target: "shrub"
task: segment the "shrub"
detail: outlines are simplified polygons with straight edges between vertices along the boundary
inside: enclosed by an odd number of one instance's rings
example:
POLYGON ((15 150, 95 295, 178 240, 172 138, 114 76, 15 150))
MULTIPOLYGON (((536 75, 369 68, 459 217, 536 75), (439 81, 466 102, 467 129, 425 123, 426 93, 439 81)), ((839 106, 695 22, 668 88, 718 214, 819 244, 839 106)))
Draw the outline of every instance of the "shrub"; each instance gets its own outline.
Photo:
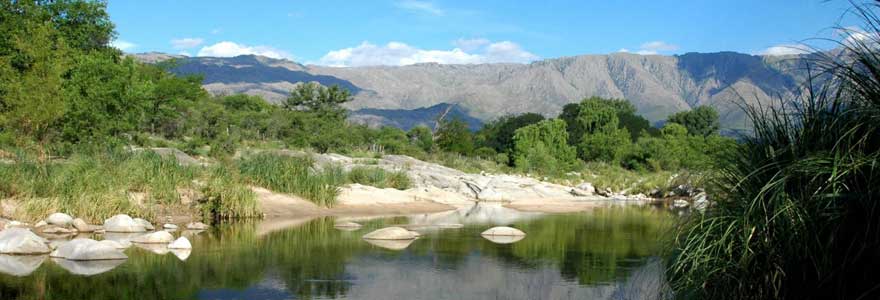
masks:
POLYGON ((514 138, 514 161, 517 168, 524 171, 535 171, 551 173, 556 172, 561 172, 573 169, 577 162, 574 148, 568 145, 566 127, 565 122, 559 119, 551 119, 517 129, 514 138))

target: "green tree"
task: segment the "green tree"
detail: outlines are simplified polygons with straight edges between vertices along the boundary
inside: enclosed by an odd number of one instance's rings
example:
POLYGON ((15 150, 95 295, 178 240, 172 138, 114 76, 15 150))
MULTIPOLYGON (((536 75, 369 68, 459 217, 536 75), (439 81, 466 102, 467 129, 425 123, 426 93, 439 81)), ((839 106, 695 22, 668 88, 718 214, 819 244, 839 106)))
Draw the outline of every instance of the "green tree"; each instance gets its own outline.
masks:
POLYGON ((504 116, 484 125, 477 133, 482 142, 481 146, 489 147, 500 153, 508 153, 512 151, 514 145, 513 140, 514 133, 518 129, 545 120, 544 116, 534 113, 524 113, 526 114, 504 116))
POLYGON ((23 29, 23 33, 12 37, 12 52, 0 58, 0 124, 22 139, 39 143, 41 153, 50 130, 50 126, 64 115, 63 76, 70 67, 69 52, 67 45, 50 23, 41 23, 32 27, 23 29))
POLYGON ((474 147, 473 134, 469 129, 467 123, 458 118, 453 118, 455 119, 441 121, 440 126, 435 134, 435 143, 440 149, 451 152, 467 155, 473 151, 474 147))
POLYGON ((576 146, 578 150, 578 156, 585 161, 593 161, 597 160, 613 163, 619 162, 629 149, 631 142, 631 135, 626 128, 620 126, 619 116, 621 113, 632 114, 636 111, 629 103, 624 100, 606 99, 594 97, 583 100, 576 105, 567 105, 559 118, 565 121, 567 131, 571 137, 576 137, 576 142, 571 144, 576 146))
POLYGON ((578 103, 571 103, 564 106, 559 118, 566 121, 569 134, 572 138, 569 142, 573 145, 580 144, 580 138, 584 133, 585 128, 579 126, 576 120, 581 113, 581 109, 594 109, 598 106, 606 107, 614 110, 617 116, 619 128, 625 128, 630 133, 631 141, 636 141, 640 136, 643 130, 654 136, 659 134, 658 130, 650 125, 649 121, 636 113, 636 108, 628 101, 621 99, 606 99, 598 97, 592 97, 583 100, 578 103))
POLYGON ((335 85, 330 87, 326 87, 314 82, 299 84, 295 89, 291 91, 290 96, 281 105, 288 110, 300 110, 318 114, 327 118, 344 119, 346 116, 346 110, 340 105, 353 100, 351 94, 348 90, 335 85))
POLYGON ((717 112, 714 108, 707 106, 699 106, 692 110, 679 112, 670 116, 667 121, 670 122, 680 124, 686 127, 689 134, 693 135, 706 137, 710 135, 718 133, 720 127, 719 116, 717 112))
POLYGON ((575 149, 567 144, 568 135, 565 122, 559 119, 550 119, 523 127, 515 131, 514 138, 514 149, 513 156, 515 166, 520 170, 545 173, 551 173, 565 171, 573 169, 577 162, 575 149))
POLYGON ((431 152, 434 145, 433 134, 431 131, 431 129, 424 125, 420 125, 410 129, 407 133, 407 138, 411 141, 409 142, 426 152, 431 152))

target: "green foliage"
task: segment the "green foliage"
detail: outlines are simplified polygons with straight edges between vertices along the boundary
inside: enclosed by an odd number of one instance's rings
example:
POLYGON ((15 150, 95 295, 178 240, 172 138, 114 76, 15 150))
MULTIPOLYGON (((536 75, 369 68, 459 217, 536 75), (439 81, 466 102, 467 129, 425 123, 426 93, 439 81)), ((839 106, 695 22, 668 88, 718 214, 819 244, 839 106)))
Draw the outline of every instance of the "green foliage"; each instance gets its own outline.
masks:
POLYGON ((62 163, 36 161, 25 156, 19 158, 14 164, 0 164, 0 177, 4 178, 5 186, 0 186, 2 196, 14 199, 20 203, 24 210, 21 219, 34 220, 44 217, 54 211, 62 211, 95 222, 103 220, 115 214, 126 213, 137 216, 151 217, 157 205, 173 205, 181 201, 177 189, 189 187, 198 172, 192 168, 179 166, 175 160, 170 158, 163 158, 152 152, 135 153, 114 151, 76 154, 62 163), (133 195, 140 195, 140 206, 129 200, 133 195))
POLYGON ((688 133, 692 135, 703 136, 707 136, 718 133, 720 127, 719 116, 717 112, 714 108, 707 106, 699 106, 692 110, 679 112, 670 116, 668 122, 680 124, 686 127, 688 133))
POLYGON ((258 218, 262 216, 257 201, 255 193, 246 185, 238 169, 233 165, 226 163, 221 163, 211 167, 208 171, 207 181, 202 190, 205 198, 200 207, 205 217, 217 220, 227 220, 245 218, 258 218))
POLYGON ((347 111, 341 105, 353 99, 349 91, 336 85, 330 87, 326 87, 314 82, 299 84, 291 93, 283 104, 284 108, 290 110, 301 110, 317 114, 324 118, 332 118, 338 120, 344 120, 347 111))
POLYGON ((405 171, 394 171, 390 172, 378 167, 354 167, 347 173, 348 182, 361 184, 381 188, 394 188, 400 190, 404 190, 410 188, 412 185, 411 181, 405 171))
POLYGON ((473 151, 474 147, 473 133, 468 128, 467 123, 457 118, 450 120, 445 120, 441 122, 440 126, 435 134, 435 142, 438 147, 445 151, 468 155, 473 151))
POLYGON ((433 150, 434 145, 433 134, 430 128, 423 125, 418 126, 414 127, 407 133, 407 137, 412 144, 421 149, 425 152, 429 152, 433 150))
POLYGON ((297 195, 323 206, 331 206, 335 203, 340 187, 345 181, 345 177, 341 170, 335 168, 331 168, 320 171, 312 169, 313 163, 312 159, 263 153, 244 158, 237 162, 238 168, 245 179, 252 184, 260 186, 279 192, 297 195))
POLYGON ((586 134, 581 138, 581 142, 578 146, 579 157, 586 161, 601 161, 611 163, 619 163, 624 156, 630 149, 631 145, 630 136, 626 129, 612 128, 598 131, 591 134, 586 134))
POLYGON ((791 107, 751 107, 748 111, 754 125, 754 135, 747 137, 726 159, 718 180, 720 191, 715 207, 707 214, 696 215, 678 230, 671 252, 668 273, 672 287, 683 297, 713 299, 868 299, 878 297, 876 267, 880 262, 880 213, 880 159, 880 95, 878 69, 878 19, 874 13, 880 8, 874 3, 855 8, 866 21, 867 32, 853 30, 842 45, 845 58, 822 56, 813 63, 821 68, 814 73, 828 76, 809 82, 811 89, 791 107))
POLYGON ((70 67, 69 50, 64 40, 50 23, 38 23, 33 25, 29 23, 15 32, 19 33, 9 37, 10 48, 2 50, 7 54, 0 57, 0 117, 0 124, 3 131, 8 130, 27 142, 45 143, 52 124, 63 116, 65 110, 63 98, 63 76, 70 67))
POLYGON ((526 114, 505 116, 488 123, 476 133, 479 136, 483 146, 493 149, 498 153, 510 153, 514 147, 514 143, 513 139, 515 131, 520 128, 543 121, 545 119, 542 115, 534 113, 524 113, 526 114))
POLYGON ((574 148, 568 145, 568 135, 565 129, 565 122, 559 119, 551 119, 517 129, 514 135, 514 161, 517 169, 532 172, 536 171, 549 173, 565 171, 573 169, 577 161, 574 148))

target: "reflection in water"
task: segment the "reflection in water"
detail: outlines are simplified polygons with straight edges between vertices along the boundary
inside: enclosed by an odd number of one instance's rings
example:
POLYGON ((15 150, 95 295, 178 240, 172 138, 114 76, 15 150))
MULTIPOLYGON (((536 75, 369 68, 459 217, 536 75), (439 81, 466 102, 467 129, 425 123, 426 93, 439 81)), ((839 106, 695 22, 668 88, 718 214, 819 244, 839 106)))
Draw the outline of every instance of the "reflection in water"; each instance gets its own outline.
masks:
MULTIPOLYGON (((481 207, 438 214, 365 219, 362 231, 348 232, 336 230, 333 218, 318 218, 289 227, 250 224, 221 225, 192 238, 193 250, 185 255, 160 255, 134 248, 126 250, 129 259, 117 267, 98 272, 79 269, 75 272, 98 274, 90 277, 72 276, 61 263, 46 263, 22 277, 0 274, 0 299, 289 299, 294 298, 385 299, 649 299, 656 296, 663 280, 662 267, 655 258, 658 239, 668 226, 671 217, 669 213, 640 209, 606 209, 588 213, 561 215, 530 214, 490 215, 505 208, 497 206, 481 207), (373 245, 361 239, 362 233, 385 227, 406 224, 428 225, 420 238, 403 245, 373 245), (495 225, 509 225, 525 231, 528 237, 513 244, 497 244, 480 236, 480 232, 495 225), (463 228, 445 230, 438 224, 464 224, 463 228)), ((0 268, 11 264, 0 260, 0 268)), ((164 254, 168 249, 160 249, 155 253, 164 254)))
POLYGON ((191 255, 192 251, 191 249, 171 249, 170 252, 180 260, 182 261, 186 261, 189 257, 191 255))
POLYGON ((489 235, 480 235, 485 239, 497 244, 511 244, 519 241, 525 238, 525 236, 509 236, 489 235))
POLYGON ((126 260, 121 259, 113 260, 103 260, 81 261, 76 261, 59 258, 52 258, 52 261, 69 272, 76 275, 91 276, 107 272, 124 263, 126 260))
POLYGON ((131 243, 134 245, 138 248, 143 249, 158 255, 164 255, 170 252, 166 244, 151 244, 135 243, 131 243))
POLYGON ((0 273, 21 277, 30 275, 32 273, 45 261, 48 256, 46 255, 12 255, 0 254, 0 273))
POLYGON ((384 240, 368 239, 364 239, 364 241, 372 245, 382 248, 392 250, 402 250, 410 246, 416 239, 402 240, 384 240))

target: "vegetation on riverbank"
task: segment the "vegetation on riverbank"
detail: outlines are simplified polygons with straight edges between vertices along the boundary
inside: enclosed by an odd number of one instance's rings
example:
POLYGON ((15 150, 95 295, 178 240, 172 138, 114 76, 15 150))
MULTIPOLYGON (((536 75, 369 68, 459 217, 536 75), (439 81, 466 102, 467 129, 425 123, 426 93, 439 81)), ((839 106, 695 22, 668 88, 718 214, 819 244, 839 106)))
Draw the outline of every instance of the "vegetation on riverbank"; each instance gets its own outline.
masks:
POLYGON ((880 122, 880 64, 878 45, 880 41, 880 19, 875 15, 880 6, 875 3, 856 7, 855 11, 866 21, 864 30, 844 29, 841 56, 821 56, 812 62, 814 76, 808 91, 792 105, 780 107, 752 107, 749 112, 754 124, 754 135, 746 138, 726 159, 718 179, 720 193, 715 207, 704 215, 696 215, 678 231, 668 271, 673 288, 685 299, 876 299, 880 294, 880 282, 874 268, 880 264, 880 122))

